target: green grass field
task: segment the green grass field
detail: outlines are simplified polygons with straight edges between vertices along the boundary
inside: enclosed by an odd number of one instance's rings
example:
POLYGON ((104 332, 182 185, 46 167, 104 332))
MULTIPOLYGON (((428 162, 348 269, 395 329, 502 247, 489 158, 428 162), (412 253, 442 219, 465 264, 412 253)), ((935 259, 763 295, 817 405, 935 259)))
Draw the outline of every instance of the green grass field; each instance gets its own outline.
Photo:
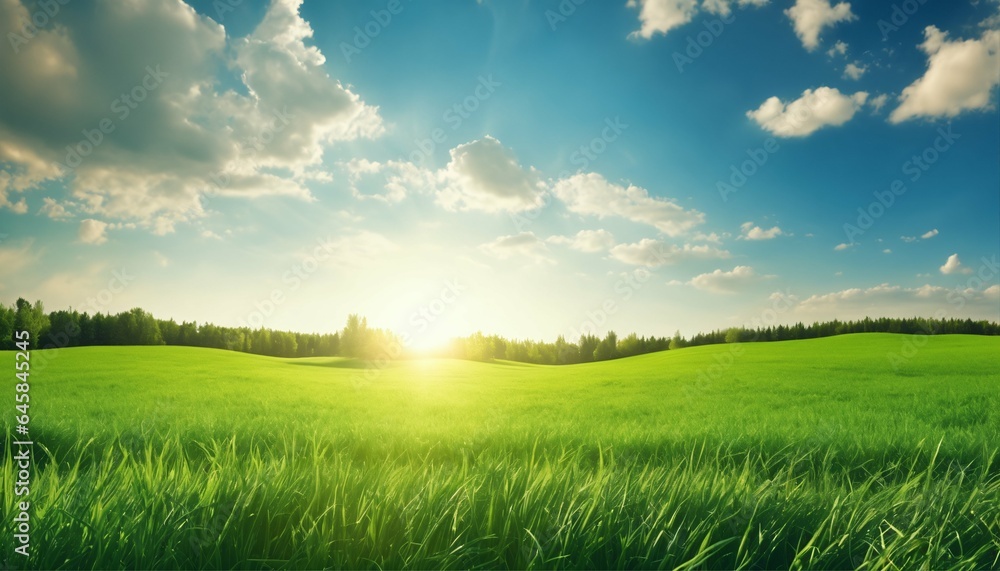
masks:
MULTIPOLYGON (((804 341, 699 347, 593 364, 558 367, 434 360, 399 361, 365 379, 359 363, 337 359, 288 360, 193 348, 159 347, 78 348, 33 354, 30 434, 38 444, 32 493, 32 567, 52 569, 163 568, 607 568, 986 569, 1000 566, 1000 338, 935 336, 897 371, 886 356, 903 350, 906 336, 867 334, 804 341)), ((15 468, 6 450, 0 472, 3 520, 13 521, 15 468)), ((14 372, 13 353, 0 353, 0 368, 14 372)), ((14 545, 11 523, 0 528, 3 545, 14 545)), ((12 427, 13 389, 4 419, 12 427)))

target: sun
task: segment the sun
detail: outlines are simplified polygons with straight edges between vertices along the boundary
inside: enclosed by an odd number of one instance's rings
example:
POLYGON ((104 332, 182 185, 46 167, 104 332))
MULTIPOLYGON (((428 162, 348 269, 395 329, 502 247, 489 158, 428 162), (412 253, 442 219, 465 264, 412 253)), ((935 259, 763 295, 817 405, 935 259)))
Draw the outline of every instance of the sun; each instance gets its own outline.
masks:
POLYGON ((440 353, 448 347, 452 341, 452 335, 444 331, 429 328, 425 331, 411 334, 407 346, 408 349, 415 353, 424 355, 440 353))

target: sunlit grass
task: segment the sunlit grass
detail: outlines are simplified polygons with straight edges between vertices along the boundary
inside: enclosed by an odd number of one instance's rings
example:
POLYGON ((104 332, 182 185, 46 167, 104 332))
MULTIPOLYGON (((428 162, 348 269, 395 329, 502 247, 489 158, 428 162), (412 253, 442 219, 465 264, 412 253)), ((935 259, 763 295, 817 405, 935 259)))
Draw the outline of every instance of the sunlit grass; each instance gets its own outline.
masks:
MULTIPOLYGON (((960 336, 934 338, 902 370, 894 370, 885 359, 904 339, 893 335, 863 335, 803 342, 746 345, 732 364, 702 378, 732 347, 699 347, 613 362, 559 368, 440 360, 397 363, 366 376, 358 363, 335 359, 286 360, 185 348, 90 348, 59 351, 34 378, 32 436, 49 450, 35 458, 40 472, 33 487, 35 568, 867 568, 985 569, 1000 566, 1000 473, 996 457, 1000 442, 998 340, 960 336)), ((2 490, 12 489, 13 467, 7 459, 0 472, 2 490)), ((12 494, 3 494, 3 518, 10 522, 14 509, 12 494)), ((13 544, 8 525, 0 533, 5 545, 13 544)))

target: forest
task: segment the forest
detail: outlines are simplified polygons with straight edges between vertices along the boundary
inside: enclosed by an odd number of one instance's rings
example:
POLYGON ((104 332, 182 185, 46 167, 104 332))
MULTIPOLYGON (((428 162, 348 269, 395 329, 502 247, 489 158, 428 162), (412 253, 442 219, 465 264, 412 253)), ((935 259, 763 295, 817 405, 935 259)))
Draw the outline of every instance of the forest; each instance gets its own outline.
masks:
MULTIPOLYGON (((160 345, 204 347, 286 358, 336 356, 368 360, 389 360, 414 356, 399 337, 387 330, 369 327, 365 318, 352 313, 343 328, 334 333, 303 333, 262 328, 226 327, 212 324, 158 319, 140 307, 116 314, 83 313, 73 310, 59 310, 46 313, 42 301, 32 303, 20 297, 13 306, 0 305, 0 350, 14 349, 14 331, 27 330, 30 334, 33 349, 48 349, 83 346, 160 345)), ((720 329, 686 338, 678 331, 672 337, 638 336, 635 332, 621 338, 612 330, 602 338, 589 333, 571 341, 560 335, 554 342, 512 339, 478 332, 466 337, 453 339, 449 346, 434 352, 434 356, 482 361, 505 360, 548 365, 560 365, 601 361, 693 346, 729 343, 766 342, 817 338, 856 333, 888 333, 929 335, 950 334, 1000 335, 1000 324, 987 321, 923 318, 866 318, 861 320, 817 322, 812 324, 777 325, 764 328, 738 328, 720 329)))

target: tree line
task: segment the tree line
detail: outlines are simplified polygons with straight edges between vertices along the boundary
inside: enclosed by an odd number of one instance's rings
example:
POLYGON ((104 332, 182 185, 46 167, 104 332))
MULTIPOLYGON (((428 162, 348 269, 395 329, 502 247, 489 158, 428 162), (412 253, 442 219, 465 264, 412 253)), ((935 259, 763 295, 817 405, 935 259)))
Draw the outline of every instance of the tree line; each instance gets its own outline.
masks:
MULTIPOLYGON (((14 349, 14 331, 28 330, 34 349, 88 346, 138 345, 167 345, 215 348, 278 357, 340 356, 368 360, 392 358, 404 354, 402 340, 387 330, 369 327, 365 318, 354 314, 349 316, 343 329, 331 334, 301 333, 260 328, 232 327, 157 319, 140 307, 116 314, 82 313, 71 309, 46 313, 41 300, 32 303, 20 297, 13 306, 0 305, 0 350, 14 349)), ((620 339, 613 330, 602 337, 586 333, 573 342, 560 335, 555 342, 511 339, 479 332, 453 341, 439 356, 482 361, 505 360, 539 364, 558 365, 594 362, 701 345, 809 339, 854 333, 951 334, 1000 335, 1000 324, 988 321, 924 318, 865 318, 861 320, 817 322, 810 324, 779 325, 762 328, 733 328, 716 330, 686 338, 678 331, 672 337, 640 336, 633 333, 620 339)))
POLYGON ((366 318, 350 315, 344 329, 332 334, 310 334, 261 328, 231 327, 158 319, 139 307, 117 314, 83 313, 73 310, 63 310, 46 313, 41 300, 32 304, 21 297, 11 308, 0 303, 0 349, 14 349, 13 333, 24 329, 30 333, 31 348, 40 349, 92 346, 141 345, 173 345, 223 349, 276 357, 344 356, 363 359, 377 359, 391 343, 399 343, 393 334, 385 330, 368 327, 366 318))
POLYGON ((499 359, 540 364, 557 365, 581 363, 621 358, 660 351, 696 346, 727 343, 767 342, 818 338, 853 333, 888 333, 933 335, 946 334, 1000 335, 1000 323, 965 319, 910 318, 866 318, 861 320, 817 322, 809 325, 801 323, 754 328, 738 327, 697 334, 688 339, 682 336, 678 330, 672 338, 640 337, 633 333, 621 339, 611 330, 603 339, 590 334, 583 335, 575 342, 569 342, 561 335, 554 343, 528 340, 510 340, 497 335, 484 335, 478 332, 468 337, 456 339, 442 355, 457 358, 485 361, 499 359))

